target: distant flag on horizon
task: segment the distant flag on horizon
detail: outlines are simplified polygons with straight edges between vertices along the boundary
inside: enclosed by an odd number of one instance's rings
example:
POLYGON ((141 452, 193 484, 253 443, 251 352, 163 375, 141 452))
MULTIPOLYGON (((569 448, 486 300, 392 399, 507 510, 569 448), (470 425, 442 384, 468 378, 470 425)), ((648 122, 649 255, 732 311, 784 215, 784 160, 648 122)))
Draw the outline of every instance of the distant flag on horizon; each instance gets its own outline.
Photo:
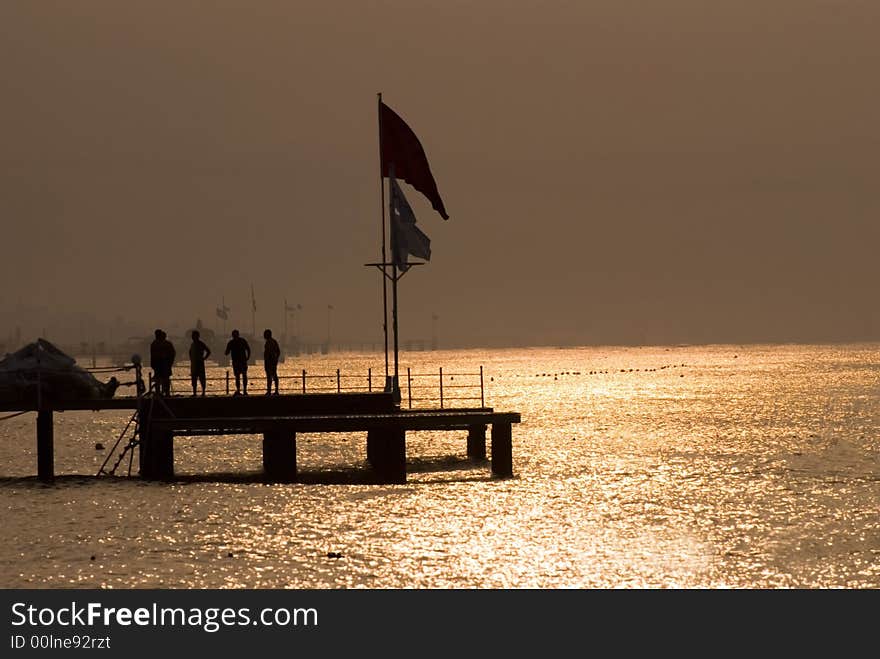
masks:
POLYGON ((287 312, 291 312, 299 310, 303 309, 301 304, 291 305, 288 304, 286 298, 285 300, 285 309, 287 312))
POLYGON ((224 320, 228 320, 228 313, 231 309, 224 304, 224 305, 216 308, 216 313, 217 317, 224 320))
POLYGON ((252 311, 256 313, 257 309, 254 292, 254 288, 253 284, 251 284, 252 304, 252 311))
POLYGON ((403 192, 398 185, 396 178, 390 177, 391 197, 391 251, 394 264, 404 273, 409 269, 408 256, 411 255, 429 261, 431 256, 430 239, 416 225, 416 218, 403 192))
POLYGON ((379 105, 381 176, 390 178, 393 170, 393 176, 410 184, 430 201, 433 208, 447 221, 449 217, 439 193, 424 150, 418 138, 405 121, 380 100, 379 105))

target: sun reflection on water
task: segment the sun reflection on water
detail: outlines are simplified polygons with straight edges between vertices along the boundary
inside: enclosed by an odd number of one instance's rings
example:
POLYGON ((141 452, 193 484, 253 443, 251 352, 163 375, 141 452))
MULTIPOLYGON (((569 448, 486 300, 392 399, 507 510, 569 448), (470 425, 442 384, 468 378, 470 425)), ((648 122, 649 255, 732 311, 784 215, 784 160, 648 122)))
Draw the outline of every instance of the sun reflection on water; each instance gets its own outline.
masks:
MULTIPOLYGON (((488 405, 522 413, 522 423, 514 427, 514 479, 492 479, 486 464, 467 461, 463 433, 413 433, 408 436, 408 482, 404 485, 375 485, 366 478, 365 438, 357 434, 298 437, 299 484, 268 484, 261 481, 261 442, 255 437, 179 438, 174 449, 178 483, 148 483, 122 477, 64 476, 48 487, 34 480, 33 416, 18 417, 0 426, 5 533, 0 541, 0 585, 7 587, 451 588, 880 587, 880 477, 880 350, 874 345, 838 347, 757 346, 547 349, 410 353, 404 359, 422 370, 469 371, 485 366, 488 405)), ((128 416, 109 412, 56 414, 56 473, 93 475, 106 456, 94 443, 111 445, 128 416)), ((376 355, 325 355, 283 364, 285 369, 380 371, 376 355)))

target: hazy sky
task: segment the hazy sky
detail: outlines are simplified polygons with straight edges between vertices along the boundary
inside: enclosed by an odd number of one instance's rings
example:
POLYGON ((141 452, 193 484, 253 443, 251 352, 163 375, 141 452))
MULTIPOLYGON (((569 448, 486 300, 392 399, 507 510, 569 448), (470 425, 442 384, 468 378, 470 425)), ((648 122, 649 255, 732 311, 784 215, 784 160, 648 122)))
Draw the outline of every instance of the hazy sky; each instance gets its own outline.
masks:
POLYGON ((433 247, 433 260, 401 281, 401 339, 428 337, 436 313, 442 343, 629 343, 880 339, 880 222, 880 4, 873 0, 614 0, 588 1, 233 1, 4 0, 0 5, 0 215, 2 243, 0 306, 8 310, 20 300, 61 313, 84 311, 161 326, 201 317, 211 323, 223 295, 238 325, 250 328, 250 284, 255 284, 259 326, 281 327, 283 299, 302 304, 303 333, 323 334, 328 304, 333 304, 334 336, 381 337, 381 290, 378 272, 362 265, 380 258, 377 91, 420 136, 451 220, 444 222, 412 187, 403 186, 433 247))

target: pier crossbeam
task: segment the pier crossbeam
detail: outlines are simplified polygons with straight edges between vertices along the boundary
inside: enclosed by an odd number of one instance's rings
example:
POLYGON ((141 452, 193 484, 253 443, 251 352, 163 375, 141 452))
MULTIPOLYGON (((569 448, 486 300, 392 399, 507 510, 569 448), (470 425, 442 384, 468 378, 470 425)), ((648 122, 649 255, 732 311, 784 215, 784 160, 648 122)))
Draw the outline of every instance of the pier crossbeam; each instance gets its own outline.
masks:
POLYGON ((405 431, 430 430, 460 430, 483 424, 503 424, 520 423, 520 414, 514 412, 474 411, 462 412, 449 410, 433 411, 428 410, 382 414, 351 414, 203 418, 152 418, 154 427, 170 430, 176 435, 205 434, 209 430, 217 434, 259 434, 279 428, 301 433, 352 432, 398 428, 405 431))

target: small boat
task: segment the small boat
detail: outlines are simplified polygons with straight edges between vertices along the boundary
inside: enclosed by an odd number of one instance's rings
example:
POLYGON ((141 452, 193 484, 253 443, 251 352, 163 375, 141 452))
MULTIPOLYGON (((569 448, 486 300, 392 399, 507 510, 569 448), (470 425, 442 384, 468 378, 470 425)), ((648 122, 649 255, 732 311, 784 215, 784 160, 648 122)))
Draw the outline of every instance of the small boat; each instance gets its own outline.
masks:
POLYGON ((112 398, 120 382, 114 376, 106 383, 99 380, 91 373, 76 364, 76 360, 65 353, 48 341, 41 338, 0 360, 0 403, 7 407, 18 404, 30 407, 37 405, 42 401, 70 401, 112 398))

